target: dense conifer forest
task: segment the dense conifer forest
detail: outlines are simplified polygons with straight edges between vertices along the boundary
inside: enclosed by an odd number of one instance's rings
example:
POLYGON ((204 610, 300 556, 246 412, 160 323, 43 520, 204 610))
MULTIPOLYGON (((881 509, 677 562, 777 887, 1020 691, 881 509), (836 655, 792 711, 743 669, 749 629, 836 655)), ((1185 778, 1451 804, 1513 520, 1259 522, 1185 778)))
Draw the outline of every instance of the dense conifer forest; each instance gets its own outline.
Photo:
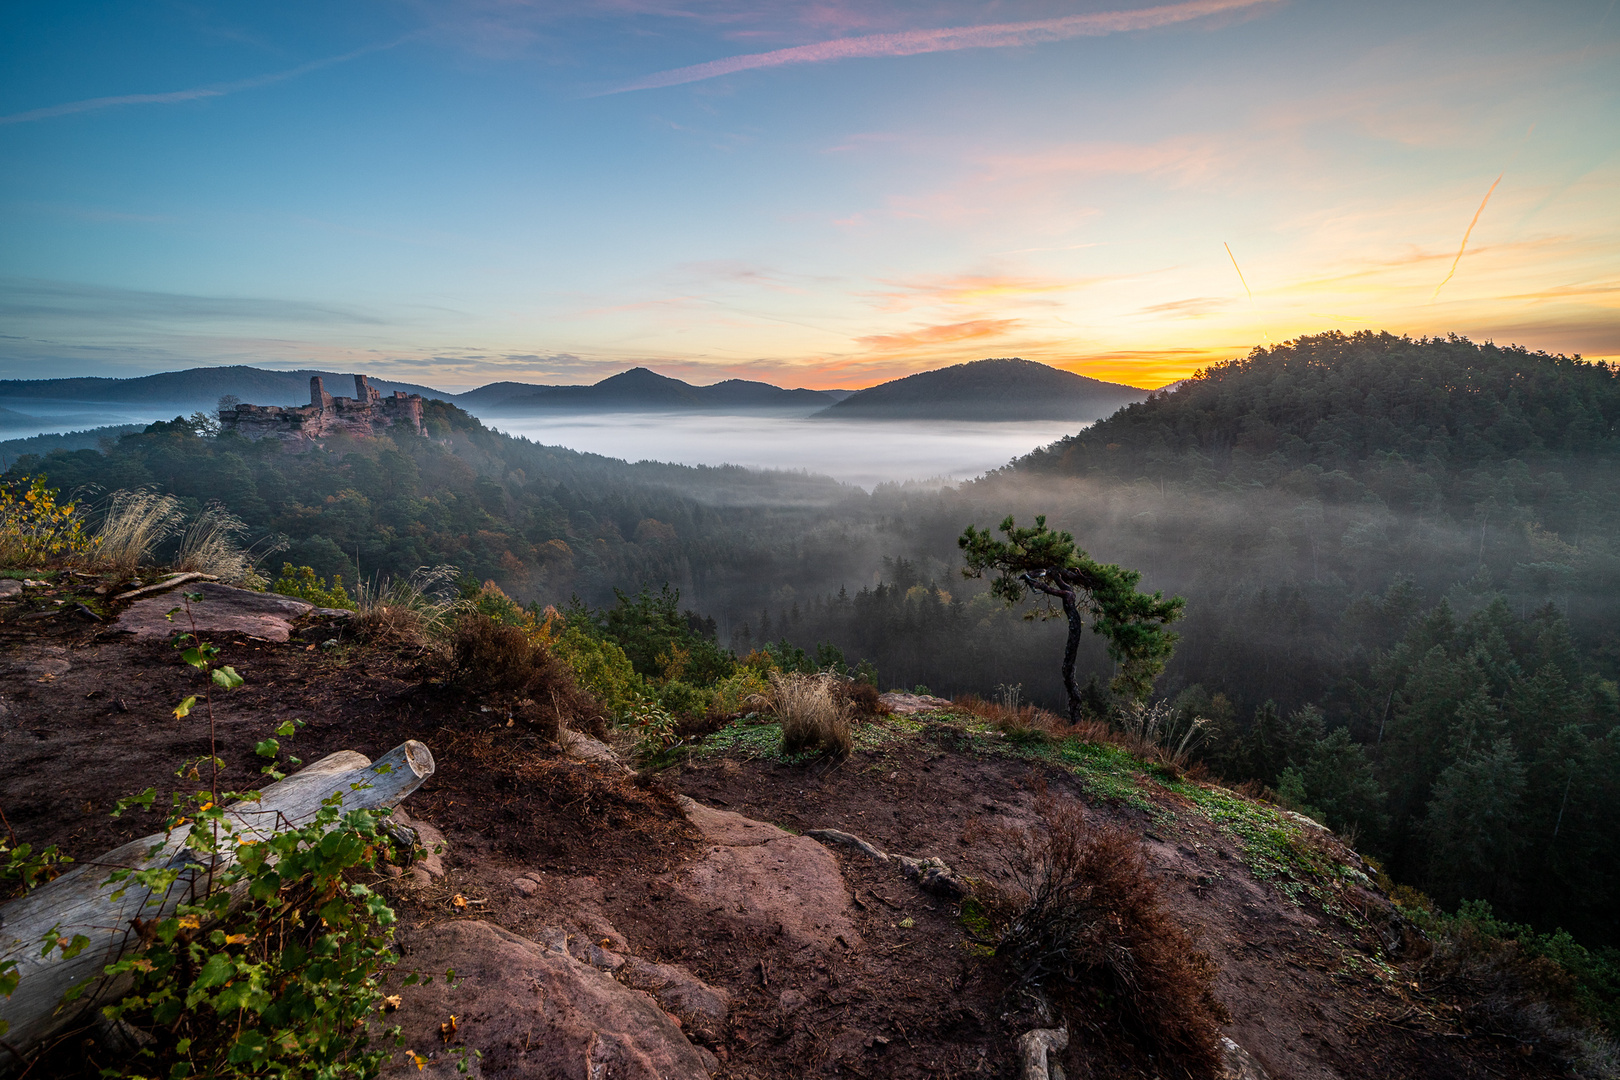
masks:
MULTIPOLYGON (((1022 697, 1062 712, 1062 621, 1028 620, 961 575, 956 540, 965 527, 1045 515, 1097 559, 1142 570, 1144 587, 1187 598, 1177 651, 1154 694, 1208 723, 1205 766, 1234 783, 1252 781, 1341 831, 1442 904, 1487 899, 1499 912, 1600 945, 1620 945, 1620 601, 1616 547, 1620 537, 1620 373, 1605 365, 1455 339, 1419 340, 1367 333, 1303 338, 1214 368, 981 479, 954 487, 882 486, 871 492, 804 474, 627 463, 506 437, 442 401, 428 404, 428 438, 335 439, 303 454, 218 433, 205 415, 175 419, 94 448, 23 457, 7 476, 46 473, 52 486, 85 495, 146 485, 179 495, 195 510, 216 499, 244 520, 252 538, 286 537, 269 568, 288 562, 352 583, 447 563, 527 604, 599 608, 601 633, 632 638, 614 591, 672 586, 696 633, 740 658, 761 645, 876 671, 880 685, 1022 697)), ((1090 711, 1107 718, 1125 706, 1105 690, 1113 672, 1099 638, 1089 635, 1080 661, 1090 711)))

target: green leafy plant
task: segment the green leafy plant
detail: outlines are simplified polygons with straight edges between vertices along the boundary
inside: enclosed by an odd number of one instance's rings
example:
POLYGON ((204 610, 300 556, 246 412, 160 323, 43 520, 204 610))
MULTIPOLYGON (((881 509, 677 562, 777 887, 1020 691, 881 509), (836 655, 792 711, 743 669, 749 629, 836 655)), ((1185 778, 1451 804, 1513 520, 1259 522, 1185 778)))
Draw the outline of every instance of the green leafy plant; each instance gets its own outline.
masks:
POLYGON ((357 605, 344 588, 341 575, 334 575, 329 584, 309 566, 295 567, 290 563, 284 563, 278 576, 271 587, 274 592, 304 600, 320 607, 348 610, 355 610, 357 605))
MULTIPOLYGON (((239 688, 244 679, 221 661, 218 647, 200 639, 193 628, 175 637, 185 662, 206 676, 201 699, 210 721, 209 784, 205 789, 174 792, 163 839, 151 849, 154 856, 177 835, 194 858, 185 870, 176 865, 112 872, 115 898, 135 886, 162 896, 179 885, 189 892, 169 915, 136 924, 140 944, 105 969, 104 975, 130 979, 130 990, 103 1013, 144 1033, 140 1050, 106 1077, 362 1077, 375 1075, 387 1051, 374 1045, 372 1020, 383 1003, 378 973, 396 958, 389 947, 395 915, 382 896, 352 878, 392 852, 382 823, 387 811, 343 810, 343 791, 326 799, 313 818, 267 836, 242 830, 226 804, 234 800, 256 802, 260 794, 219 791, 212 691, 239 688)), ((280 780, 281 741, 297 732, 291 720, 255 746, 265 774, 280 780)), ((151 808, 156 792, 151 789, 119 802, 117 814, 135 805, 151 808)), ((198 707, 198 694, 178 703, 174 715, 183 719, 198 707)), ((201 780, 200 760, 181 766, 181 779, 201 780)), ((195 597, 188 595, 183 609, 189 618, 195 597)), ((404 982, 422 981, 414 972, 404 982)))
POLYGON ((96 542, 85 533, 83 509, 76 502, 59 502, 58 490, 45 487, 46 477, 37 475, 0 484, 0 566, 31 566, 52 558, 77 555, 91 551, 96 542))
MULTIPOLYGON (((54 844, 36 852, 31 845, 19 842, 4 814, 0 811, 0 823, 5 826, 6 836, 0 839, 0 903, 15 898, 59 876, 65 866, 74 860, 61 854, 54 844)), ((45 953, 60 948, 68 955, 75 953, 89 943, 81 934, 64 942, 53 929, 40 941, 45 953)), ((11 959, 0 960, 0 995, 9 999, 19 986, 18 961, 11 959)), ((9 1031, 9 1023, 0 1018, 0 1037, 9 1031)))

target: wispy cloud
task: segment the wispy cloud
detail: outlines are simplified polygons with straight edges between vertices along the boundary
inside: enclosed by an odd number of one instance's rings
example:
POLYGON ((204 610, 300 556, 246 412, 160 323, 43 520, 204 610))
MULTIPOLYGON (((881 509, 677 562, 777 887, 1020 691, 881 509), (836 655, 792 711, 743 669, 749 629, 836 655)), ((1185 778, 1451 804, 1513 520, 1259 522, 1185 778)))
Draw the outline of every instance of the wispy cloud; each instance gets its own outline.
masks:
POLYGON ((288 70, 235 81, 176 91, 157 93, 116 95, 82 100, 0 116, 0 126, 43 120, 68 115, 130 105, 174 104, 223 96, 280 82, 373 53, 397 47, 414 34, 390 42, 366 46, 341 55, 313 61, 288 70))
POLYGON ((292 300, 246 297, 214 297, 116 288, 76 283, 17 278, 0 278, 0 315, 10 319, 46 319, 69 320, 75 323, 115 324, 126 326, 153 323, 195 324, 201 322, 318 325, 386 325, 386 320, 375 315, 336 306, 292 300))
POLYGON ((1140 309, 1139 314, 1175 317, 1180 318, 1195 318, 1205 316, 1223 308, 1229 307, 1233 302, 1229 298, 1201 296, 1146 306, 1140 309))
POLYGON ((1062 280, 1048 280, 1002 275, 962 275, 948 278, 884 282, 893 288, 878 295, 886 310, 899 310, 931 304, 972 305, 1002 304, 1040 298, 1039 303, 1052 303, 1051 296, 1096 283, 1096 279, 1062 280))
POLYGON ((858 343, 875 352, 889 353, 1000 338, 1023 322, 1017 319, 982 319, 955 323, 929 326, 906 332, 865 336, 856 339, 858 343))
POLYGON ((727 58, 655 73, 608 90, 604 94, 663 88, 715 78, 747 70, 866 57, 895 57, 966 49, 1022 46, 1164 26, 1276 2, 1280 0, 1190 0, 1180 3, 1129 11, 1100 12, 1040 20, 865 35, 727 58))

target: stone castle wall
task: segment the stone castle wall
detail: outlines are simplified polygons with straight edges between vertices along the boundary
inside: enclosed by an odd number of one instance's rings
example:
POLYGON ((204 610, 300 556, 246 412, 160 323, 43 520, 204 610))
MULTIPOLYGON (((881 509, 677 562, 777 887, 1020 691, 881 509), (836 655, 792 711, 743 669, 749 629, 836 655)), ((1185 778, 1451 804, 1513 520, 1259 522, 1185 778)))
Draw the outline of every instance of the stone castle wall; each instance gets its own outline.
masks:
POLYGON ((289 407, 242 404, 219 412, 222 430, 235 432, 251 440, 274 438, 287 441, 314 441, 338 433, 368 437, 399 425, 417 435, 423 435, 423 399, 418 395, 396 391, 387 398, 371 387, 365 375, 355 374, 356 398, 335 397, 326 391, 319 376, 311 378, 311 405, 289 407))

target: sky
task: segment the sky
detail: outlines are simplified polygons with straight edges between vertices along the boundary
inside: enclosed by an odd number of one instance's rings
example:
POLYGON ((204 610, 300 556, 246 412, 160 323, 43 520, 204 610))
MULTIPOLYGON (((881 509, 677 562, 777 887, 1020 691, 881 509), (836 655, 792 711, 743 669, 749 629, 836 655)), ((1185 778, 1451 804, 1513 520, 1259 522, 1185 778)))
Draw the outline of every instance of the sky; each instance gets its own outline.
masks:
POLYGON ((981 357, 1021 356, 1108 380, 1154 388, 1258 347, 1332 329, 1466 337, 1620 360, 1620 15, 1613 0, 1499 3, 1492 0, 1193 0, 1189 2, 774 0, 355 0, 346 4, 19 1, 0 7, 0 378, 123 376, 218 364, 358 370, 455 391, 499 380, 580 384, 639 365, 701 384, 737 377, 815 388, 854 387, 981 357))

